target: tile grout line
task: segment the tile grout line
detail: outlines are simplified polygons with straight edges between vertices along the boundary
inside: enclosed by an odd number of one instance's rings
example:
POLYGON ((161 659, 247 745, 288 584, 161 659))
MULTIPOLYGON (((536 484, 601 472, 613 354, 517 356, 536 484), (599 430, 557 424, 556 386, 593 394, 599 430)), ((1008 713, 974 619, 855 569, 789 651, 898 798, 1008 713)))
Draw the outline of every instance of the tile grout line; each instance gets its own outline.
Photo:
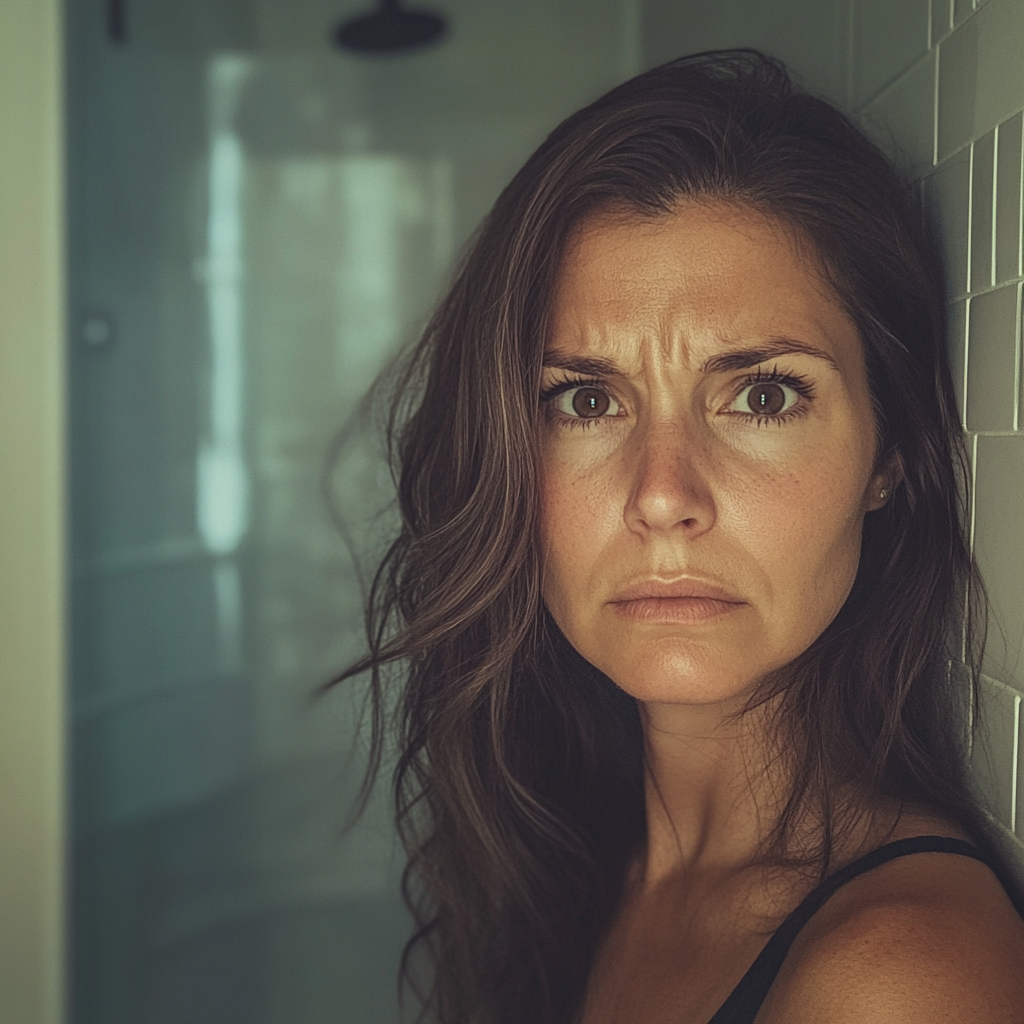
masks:
POLYGON ((1011 764, 1010 807, 1010 831, 1016 833, 1017 825, 1018 779, 1019 773, 1020 739, 1021 695, 1015 692, 1013 707, 1013 730, 1011 764))
MULTIPOLYGON (((934 47, 935 53, 935 60, 933 88, 933 129, 932 152, 932 166, 936 167, 938 163, 939 101, 940 67, 942 48, 937 41, 934 47)), ((929 4, 929 20, 932 15, 932 4, 929 4)))
POLYGON ((1021 284, 1024 279, 1020 275, 1000 282, 994 285, 984 286, 973 291, 964 292, 949 298, 947 304, 951 304, 969 298, 978 298, 996 291, 1015 286, 1021 284))
POLYGON ((961 395, 963 423, 964 430, 968 429, 968 378, 970 331, 970 311, 971 299, 968 295, 964 300, 963 320, 962 327, 964 339, 962 361, 962 390, 961 395))
POLYGON ((1020 429, 1020 392, 1021 356, 1021 313, 1022 291, 1020 285, 1017 286, 1016 303, 1014 349, 1014 372, 1013 383, 1014 387, 1013 410, 1013 427, 1016 432, 1020 429))
POLYGON ((966 280, 965 285, 968 295, 972 294, 973 248, 974 207, 975 175, 975 145, 972 141, 970 145, 968 179, 967 214, 967 253, 966 280))
POLYGON ((991 190, 990 259, 990 266, 989 279, 994 287, 997 277, 996 257, 997 245, 998 176, 999 156, 999 147, 1000 133, 999 128, 997 124, 993 131, 993 156, 991 190))
POLYGON ((969 532, 970 538, 970 551, 973 559, 975 555, 975 531, 976 509, 976 484, 978 453, 978 435, 974 433, 971 437, 971 458, 970 487, 971 491, 970 500, 969 532))
POLYGON ((1017 233, 1017 264, 1018 278, 1024 273, 1024 265, 1022 265, 1022 247, 1022 234, 1024 234, 1024 112, 1018 112, 1016 116, 1021 122, 1022 126, 1020 146, 1020 152, 1018 156, 1018 198, 1017 233))

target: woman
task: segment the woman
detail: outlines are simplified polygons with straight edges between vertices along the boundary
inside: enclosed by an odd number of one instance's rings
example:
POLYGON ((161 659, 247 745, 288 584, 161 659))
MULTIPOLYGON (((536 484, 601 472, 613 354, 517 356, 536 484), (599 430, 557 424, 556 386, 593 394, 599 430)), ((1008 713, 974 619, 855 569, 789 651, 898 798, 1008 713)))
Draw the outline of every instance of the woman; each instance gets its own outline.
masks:
POLYGON ((437 1022, 672 1022, 676 1024, 1024 1020, 1024 926, 993 869, 965 765, 967 707, 978 672, 977 583, 960 520, 964 451, 943 345, 941 279, 912 197, 876 148, 830 105, 794 90, 782 66, 750 51, 683 58, 624 84, 557 127, 496 202, 412 358, 399 390, 395 428, 402 530, 379 572, 369 608, 370 656, 347 674, 374 669, 374 752, 379 756, 383 725, 382 667, 400 661, 398 812, 409 855, 405 892, 419 923, 404 968, 437 1022))

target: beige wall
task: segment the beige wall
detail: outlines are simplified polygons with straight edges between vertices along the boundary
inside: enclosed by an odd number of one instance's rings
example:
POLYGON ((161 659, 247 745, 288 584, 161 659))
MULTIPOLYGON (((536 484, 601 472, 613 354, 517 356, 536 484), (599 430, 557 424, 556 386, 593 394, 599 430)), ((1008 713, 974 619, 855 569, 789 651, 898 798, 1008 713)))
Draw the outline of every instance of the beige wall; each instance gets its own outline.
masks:
POLYGON ((60 10, 56 0, 1 0, 0 5, 0 1021, 12 1024, 58 1024, 63 1015, 63 478, 63 271, 60 10))

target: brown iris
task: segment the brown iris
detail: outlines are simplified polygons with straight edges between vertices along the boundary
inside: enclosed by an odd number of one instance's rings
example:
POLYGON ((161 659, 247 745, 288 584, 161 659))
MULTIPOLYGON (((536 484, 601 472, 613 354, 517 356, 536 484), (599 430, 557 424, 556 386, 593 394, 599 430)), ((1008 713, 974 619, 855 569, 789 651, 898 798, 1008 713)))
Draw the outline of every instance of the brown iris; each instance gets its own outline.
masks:
POLYGON ((610 406, 610 397, 602 391, 591 387, 580 387, 575 392, 572 399, 572 406, 577 415, 584 418, 593 418, 605 415, 610 406))
POLYGON ((785 392, 779 384, 771 383, 763 383, 751 387, 747 400, 750 410, 760 415, 776 415, 784 408, 786 400, 785 392))

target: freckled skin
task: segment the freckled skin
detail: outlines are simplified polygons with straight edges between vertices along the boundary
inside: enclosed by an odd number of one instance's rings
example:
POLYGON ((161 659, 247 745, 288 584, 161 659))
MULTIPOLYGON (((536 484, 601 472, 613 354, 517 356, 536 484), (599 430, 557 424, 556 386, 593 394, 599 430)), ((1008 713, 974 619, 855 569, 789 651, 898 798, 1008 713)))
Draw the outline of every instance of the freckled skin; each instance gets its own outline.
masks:
MULTIPOLYGON (((600 385, 614 400, 609 414, 585 423, 572 417, 571 394, 548 403, 543 444, 544 598, 554 618, 577 649, 634 697, 653 704, 738 704, 767 673, 790 662, 818 637, 845 602, 857 571, 864 514, 880 506, 879 491, 893 482, 875 463, 876 441, 861 341, 852 322, 791 233, 751 209, 718 203, 689 203, 656 220, 600 214, 584 224, 567 250, 553 306, 547 352, 613 361, 618 369, 602 377, 600 385), (650 578, 673 581, 683 575, 713 581, 741 604, 703 621, 639 621, 614 602, 626 586, 650 578), (795 410, 778 422, 755 419, 743 400, 751 373, 791 374, 810 383, 812 397, 786 393, 795 410), (792 339, 834 361, 803 352, 774 356, 749 369, 707 370, 708 359, 739 349, 757 348, 778 338, 792 339)), ((574 375, 546 366, 544 388, 574 375)))

